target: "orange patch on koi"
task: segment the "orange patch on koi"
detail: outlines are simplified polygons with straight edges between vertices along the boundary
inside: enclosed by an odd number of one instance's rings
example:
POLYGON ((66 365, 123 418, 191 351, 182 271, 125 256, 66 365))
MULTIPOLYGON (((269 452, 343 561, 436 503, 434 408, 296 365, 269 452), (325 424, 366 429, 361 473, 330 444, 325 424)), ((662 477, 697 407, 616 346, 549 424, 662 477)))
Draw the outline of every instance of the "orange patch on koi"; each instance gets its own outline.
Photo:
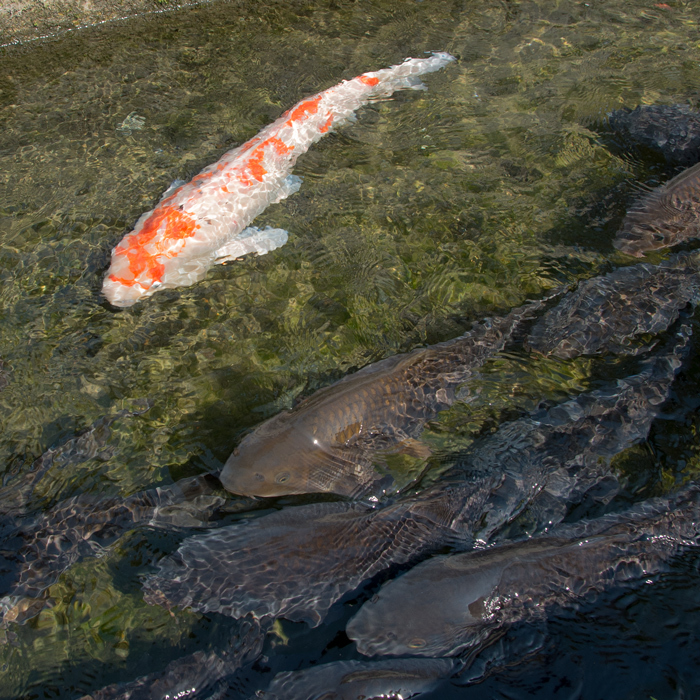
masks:
POLYGON ((333 115, 330 115, 325 123, 325 124, 318 128, 321 133, 325 133, 328 131, 333 120, 333 115))
POLYGON ((262 147, 258 147, 253 153, 247 162, 246 167, 248 171, 257 181, 261 182, 267 171, 262 164, 262 160, 264 156, 264 150, 262 147))
POLYGON ((379 79, 377 77, 373 77, 364 75, 360 75, 359 80, 364 84, 370 86, 375 86, 379 83, 379 79))
POLYGON ((132 279, 120 278, 110 274, 110 279, 126 286, 138 285, 137 278, 146 272, 149 281, 160 281, 164 272, 164 265, 157 261, 157 255, 146 250, 146 246, 154 241, 162 225, 166 228, 162 233, 162 240, 156 243, 160 253, 164 252, 167 256, 169 244, 193 236, 195 231, 195 221, 189 214, 171 206, 159 206, 144 223, 143 227, 139 233, 123 240, 115 249, 115 255, 125 255, 129 262, 129 272, 133 275, 132 279))
POLYGON ((277 137, 274 136, 267 139, 257 146, 243 166, 242 170, 239 174, 238 178, 244 185, 248 186, 252 184, 250 178, 246 175, 246 171, 256 180, 260 182, 267 171, 262 164, 265 153, 265 149, 268 145, 273 147, 278 155, 285 155, 293 150, 295 146, 289 146, 277 137))
POLYGON ((293 122, 305 119, 307 115, 314 114, 318 111, 318 105, 321 99, 321 95, 316 97, 302 102, 298 105, 290 112, 290 116, 285 125, 291 126, 293 122))

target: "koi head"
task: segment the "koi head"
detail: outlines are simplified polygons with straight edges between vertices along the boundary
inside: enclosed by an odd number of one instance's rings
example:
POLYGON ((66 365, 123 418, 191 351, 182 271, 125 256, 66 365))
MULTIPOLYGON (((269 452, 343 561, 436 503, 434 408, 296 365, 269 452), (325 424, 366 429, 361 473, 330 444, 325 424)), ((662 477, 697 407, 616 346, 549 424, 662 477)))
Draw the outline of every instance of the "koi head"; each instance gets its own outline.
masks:
POLYGON ((163 284, 156 280, 148 280, 134 281, 119 276, 119 261, 113 261, 112 265, 103 283, 102 292, 105 297, 113 306, 125 308, 131 306, 141 299, 151 295, 163 284))
POLYGON ((143 215, 137 223, 135 229, 122 240, 113 250, 111 264, 103 284, 103 293, 111 304, 121 307, 127 307, 165 287, 190 284, 202 276, 199 270, 189 270, 186 263, 177 270, 177 279, 171 279, 166 285, 165 276, 165 262, 178 256, 199 227, 193 216, 171 202, 173 194, 160 203, 154 210, 143 215))
POLYGON ((228 459, 219 477, 225 488, 230 492, 246 496, 271 497, 312 493, 334 493, 351 496, 356 494, 366 481, 365 470, 356 452, 350 449, 339 449, 314 436, 313 432, 298 424, 293 413, 285 412, 265 422, 243 440, 228 459))

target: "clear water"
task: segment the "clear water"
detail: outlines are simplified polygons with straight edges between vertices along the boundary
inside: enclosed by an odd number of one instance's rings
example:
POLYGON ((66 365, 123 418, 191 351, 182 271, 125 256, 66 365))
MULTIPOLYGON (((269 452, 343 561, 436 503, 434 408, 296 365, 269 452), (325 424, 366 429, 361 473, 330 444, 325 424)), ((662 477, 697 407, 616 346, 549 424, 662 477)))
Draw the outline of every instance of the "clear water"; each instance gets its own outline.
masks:
MULTIPOLYGON (((630 262, 611 248, 612 237, 641 184, 654 185, 673 174, 663 163, 614 149, 596 133, 607 112, 626 104, 697 103, 700 81, 700 10, 691 3, 530 1, 282 2, 224 2, 111 24, 0 51, 0 355, 7 384, 0 393, 0 471, 20 475, 47 449, 101 417, 152 402, 149 412, 116 421, 102 457, 50 470, 40 485, 41 508, 75 494, 122 495, 220 467, 246 430, 304 395, 374 360, 458 335, 475 319, 506 310, 559 285, 630 262), (448 50, 460 61, 427 79, 428 92, 403 92, 359 111, 357 122, 330 135, 301 157, 295 172, 305 180, 300 192, 265 212, 255 223, 288 229, 289 244, 266 256, 218 268, 193 287, 162 292, 128 310, 114 310, 99 295, 111 249, 174 179, 192 176, 308 94, 429 50, 448 50)), ((138 579, 159 556, 174 550, 184 533, 142 529, 127 534, 101 559, 87 559, 63 574, 51 590, 51 606, 30 622, 8 628, 0 654, 0 691, 3 697, 68 698, 160 668, 183 653, 216 646, 229 622, 145 605, 138 579)), ((677 698, 697 693, 697 560, 690 557, 659 585, 550 624, 554 649, 468 690, 452 688, 455 697, 677 698)), ((595 363, 547 361, 506 354, 486 367, 478 399, 443 414, 427 428, 425 439, 438 452, 462 447, 479 431, 544 399, 560 399, 596 383, 595 363)), ((631 500, 662 492, 697 472, 697 362, 682 375, 666 417, 655 425, 650 441, 617 460, 631 500)), ((290 625, 291 642, 268 650, 279 669, 355 654, 331 622, 312 636, 290 625)), ((420 465, 399 460, 395 468, 407 481, 420 465)), ((602 370, 614 376, 614 358, 602 370)))

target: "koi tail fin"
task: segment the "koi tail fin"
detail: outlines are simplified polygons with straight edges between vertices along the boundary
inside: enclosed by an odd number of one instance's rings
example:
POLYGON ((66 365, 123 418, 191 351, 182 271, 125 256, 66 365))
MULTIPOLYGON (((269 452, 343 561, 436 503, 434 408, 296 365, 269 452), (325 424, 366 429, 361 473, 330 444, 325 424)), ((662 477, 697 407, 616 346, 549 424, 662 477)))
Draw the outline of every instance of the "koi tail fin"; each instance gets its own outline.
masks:
POLYGON ((389 68, 366 74, 369 78, 375 77, 379 79, 377 87, 377 95, 381 96, 400 89, 410 89, 423 90, 427 89, 420 79, 421 75, 439 70, 456 60, 453 56, 445 52, 434 52, 429 58, 408 58, 402 63, 389 68))

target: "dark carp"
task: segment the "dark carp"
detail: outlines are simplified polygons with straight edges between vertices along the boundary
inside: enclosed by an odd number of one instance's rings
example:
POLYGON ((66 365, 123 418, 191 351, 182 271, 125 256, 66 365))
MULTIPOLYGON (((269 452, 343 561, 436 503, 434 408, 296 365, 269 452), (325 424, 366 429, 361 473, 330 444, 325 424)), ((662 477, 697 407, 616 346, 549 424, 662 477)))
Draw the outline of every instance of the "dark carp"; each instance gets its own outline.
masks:
POLYGON ((347 635, 355 641, 360 652, 367 655, 449 656, 471 647, 483 646, 513 623, 543 618, 553 607, 572 606, 611 587, 639 581, 663 570, 669 560, 684 548, 700 544, 700 487, 694 486, 675 497, 644 502, 626 512, 556 528, 548 535, 484 550, 433 558, 383 586, 371 600, 365 603, 347 627, 347 635))
POLYGON ((46 512, 31 518, 7 518, 1 523, 4 537, 0 552, 1 571, 5 574, 0 582, 0 619, 4 622, 22 622, 38 613, 44 605, 48 589, 62 572, 83 558, 100 556, 124 533, 140 525, 156 527, 204 527, 225 503, 220 484, 212 474, 182 479, 177 483, 136 493, 127 497, 118 496, 102 498, 84 494, 61 502, 46 512))
POLYGON ((696 305, 700 300, 700 259, 694 254, 678 254, 658 266, 645 263, 618 269, 608 274, 581 282, 576 290, 568 294, 553 308, 547 311, 535 324, 525 341, 526 347, 537 352, 565 359, 604 351, 634 354, 649 348, 635 346, 630 342, 635 336, 660 333, 668 328, 678 317, 681 310, 689 304, 696 305))
POLYGON ((158 572, 144 579, 145 600, 150 603, 186 607, 203 612, 220 612, 237 618, 251 613, 257 617, 281 616, 318 626, 333 603, 379 573, 398 565, 414 564, 448 545, 469 548, 475 539, 487 542, 503 525, 517 516, 547 483, 548 478, 563 468, 588 474, 593 480, 606 470, 612 456, 644 437, 666 397, 687 348, 689 329, 683 325, 670 348, 645 362, 640 373, 614 383, 606 390, 595 391, 502 426, 497 432, 474 443, 438 483, 415 496, 405 496, 377 510, 361 503, 323 503, 286 509, 257 519, 187 538, 176 552, 160 561, 158 572))
POLYGON ((608 123, 611 129, 621 137, 624 146, 639 147, 662 155, 669 164, 674 165, 691 166, 700 161, 700 115, 687 105, 677 104, 673 105, 642 105, 632 110, 625 108, 611 112, 608 116, 608 123))
POLYGON ((353 700, 377 698, 411 698, 433 690, 439 681, 458 671, 462 665, 459 661, 448 659, 399 659, 373 662, 353 661, 339 661, 304 670, 277 674, 266 691, 258 691, 254 697, 264 700, 353 700))
POLYGON ((122 410, 113 415, 100 418, 90 426, 81 430, 71 437, 48 449, 37 459, 33 462, 27 471, 6 477, 0 489, 0 514, 12 516, 23 515, 30 511, 35 494, 35 488, 50 469, 64 469, 71 465, 79 464, 92 459, 108 460, 112 455, 112 451, 107 445, 111 432, 111 425, 123 417, 140 415, 149 410, 150 404, 143 402, 145 407, 135 410, 122 410))
POLYGON ((317 492, 330 492, 353 497, 367 491, 380 476, 373 464, 381 451, 415 450, 423 447, 415 438, 428 420, 454 403, 456 387, 469 379, 474 370, 503 348, 523 320, 531 317, 544 302, 533 302, 516 309, 502 318, 487 319, 459 338, 377 362, 315 393, 291 411, 286 411, 266 421, 243 440, 226 462, 220 477, 225 488, 236 494, 266 497, 317 492))
POLYGON ((628 212, 613 243, 617 249, 632 256, 641 257, 648 251, 669 247, 690 239, 700 237, 700 163, 686 170, 640 199, 628 212))
POLYGON ((236 623, 237 627, 231 635, 224 649, 209 652, 199 651, 186 657, 172 661, 163 671, 145 675, 133 681, 113 684, 85 696, 80 700, 195 700, 199 698, 210 700, 223 697, 229 686, 225 679, 242 667, 256 660, 261 654, 266 632, 257 620, 246 618, 236 623))

